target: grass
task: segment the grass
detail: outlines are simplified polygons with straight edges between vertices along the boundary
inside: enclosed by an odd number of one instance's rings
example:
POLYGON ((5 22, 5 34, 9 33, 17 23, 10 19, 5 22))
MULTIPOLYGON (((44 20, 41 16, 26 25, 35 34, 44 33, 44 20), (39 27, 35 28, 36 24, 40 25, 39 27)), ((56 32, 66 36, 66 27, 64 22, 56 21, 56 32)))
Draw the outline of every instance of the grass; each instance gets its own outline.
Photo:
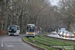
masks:
MULTIPOLYGON (((66 50, 74 50, 75 47, 75 42, 71 42, 71 41, 65 41, 66 40, 54 39, 54 38, 47 37, 43 35, 40 35, 40 37, 37 36, 35 36, 35 38, 29 37, 31 39, 35 41, 37 41, 48 45, 47 45, 56 46, 56 47, 62 48, 66 50), (44 36, 44 37, 43 36, 44 36)), ((30 42, 38 46, 40 46, 40 47, 46 48, 47 50, 59 50, 60 49, 52 48, 52 47, 49 47, 36 42, 33 43, 32 41, 29 40, 28 38, 24 37, 24 40, 26 40, 26 41, 30 42)))
POLYGON ((36 45, 40 47, 46 48, 48 50, 59 50, 51 47, 49 47, 41 44, 34 42, 36 43, 31 42, 30 40, 25 37, 23 39, 36 45))
POLYGON ((71 46, 69 45, 74 46, 75 46, 74 42, 75 44, 75 42, 68 41, 62 40, 51 38, 40 37, 42 38, 40 39, 44 39, 52 42, 53 43, 59 44, 62 45, 71 46))

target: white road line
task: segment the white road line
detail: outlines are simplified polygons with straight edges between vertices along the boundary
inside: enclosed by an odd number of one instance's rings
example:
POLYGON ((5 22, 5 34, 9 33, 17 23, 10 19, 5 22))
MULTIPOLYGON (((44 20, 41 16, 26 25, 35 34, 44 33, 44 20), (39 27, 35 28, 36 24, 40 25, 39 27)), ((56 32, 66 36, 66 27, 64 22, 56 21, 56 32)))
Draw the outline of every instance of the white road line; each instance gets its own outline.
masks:
POLYGON ((3 44, 3 43, 6 38, 4 39, 3 39, 1 43, 1 47, 5 46, 3 44))
POLYGON ((6 47, 13 47, 13 45, 6 45, 6 47))
POLYGON ((2 40, 1 45, 2 48, 3 46, 3 41, 5 40, 2 40))
POLYGON ((3 43, 1 43, 1 47, 3 47, 3 43))

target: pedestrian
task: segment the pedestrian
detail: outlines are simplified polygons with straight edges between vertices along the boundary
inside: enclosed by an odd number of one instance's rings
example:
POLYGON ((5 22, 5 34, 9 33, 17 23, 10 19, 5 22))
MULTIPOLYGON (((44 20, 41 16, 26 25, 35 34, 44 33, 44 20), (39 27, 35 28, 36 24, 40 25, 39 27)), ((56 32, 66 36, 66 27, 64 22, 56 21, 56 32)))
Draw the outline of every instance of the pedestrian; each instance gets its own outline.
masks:
POLYGON ((3 36, 5 32, 3 29, 3 36))

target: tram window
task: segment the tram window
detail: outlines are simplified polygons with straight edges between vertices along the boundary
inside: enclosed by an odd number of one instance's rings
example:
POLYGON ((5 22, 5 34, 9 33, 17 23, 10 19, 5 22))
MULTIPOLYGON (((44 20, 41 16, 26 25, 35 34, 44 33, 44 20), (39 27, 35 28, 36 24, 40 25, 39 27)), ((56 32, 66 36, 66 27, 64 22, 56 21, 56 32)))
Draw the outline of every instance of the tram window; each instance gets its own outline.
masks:
POLYGON ((34 29, 32 28, 29 30, 32 32, 34 32, 34 29))

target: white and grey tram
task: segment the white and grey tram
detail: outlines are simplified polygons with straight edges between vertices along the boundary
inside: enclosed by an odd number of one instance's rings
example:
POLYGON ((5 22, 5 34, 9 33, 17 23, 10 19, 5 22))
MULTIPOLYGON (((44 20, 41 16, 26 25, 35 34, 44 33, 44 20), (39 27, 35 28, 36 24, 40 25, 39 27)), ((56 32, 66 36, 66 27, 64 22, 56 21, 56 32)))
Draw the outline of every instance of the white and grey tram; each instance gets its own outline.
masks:
POLYGON ((35 37, 36 33, 36 26, 33 24, 27 24, 26 35, 26 37, 35 37))
POLYGON ((8 28, 8 35, 19 35, 20 33, 20 27, 16 25, 10 25, 8 28))

